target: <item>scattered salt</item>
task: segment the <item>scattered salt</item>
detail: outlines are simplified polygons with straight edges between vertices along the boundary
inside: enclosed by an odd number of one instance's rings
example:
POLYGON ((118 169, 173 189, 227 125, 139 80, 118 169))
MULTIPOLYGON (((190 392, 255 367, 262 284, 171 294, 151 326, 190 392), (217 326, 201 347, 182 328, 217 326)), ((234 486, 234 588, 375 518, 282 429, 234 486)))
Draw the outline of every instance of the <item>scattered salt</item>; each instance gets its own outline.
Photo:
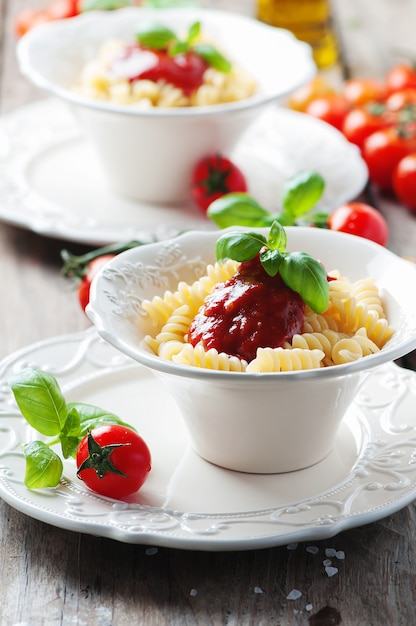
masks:
POLYGON ((296 589, 294 589, 288 594, 287 599, 288 600, 296 600, 298 599, 302 596, 302 592, 296 589))
POLYGON ((305 610, 309 612, 310 611, 313 609, 313 605, 312 604, 308 604, 305 606, 305 610))
POLYGON ((319 552, 319 548, 316 546, 307 546, 306 549, 307 552, 313 554, 317 554, 319 552))
POLYGON ((262 588, 257 586, 255 587, 254 588, 254 593, 257 594, 263 594, 264 592, 262 588))
POLYGON ((335 555, 338 560, 344 560, 345 558, 345 552, 341 550, 336 552, 336 555, 335 555))
POLYGON ((324 568, 328 577, 331 577, 337 574, 338 572, 338 568, 330 566, 328 566, 324 568))
POLYGON ((146 549, 145 554, 149 556, 152 556, 158 553, 158 548, 154 547, 151 547, 146 549))
POLYGON ((194 588, 190 590, 190 596, 194 597, 198 594, 198 590, 194 588))
POLYGON ((332 564, 332 563, 331 559, 326 559, 323 561, 323 565, 326 567, 331 566, 332 564))
POLYGON ((336 550, 333 548, 326 548, 325 551, 325 555, 328 557, 334 557, 336 554, 336 550))

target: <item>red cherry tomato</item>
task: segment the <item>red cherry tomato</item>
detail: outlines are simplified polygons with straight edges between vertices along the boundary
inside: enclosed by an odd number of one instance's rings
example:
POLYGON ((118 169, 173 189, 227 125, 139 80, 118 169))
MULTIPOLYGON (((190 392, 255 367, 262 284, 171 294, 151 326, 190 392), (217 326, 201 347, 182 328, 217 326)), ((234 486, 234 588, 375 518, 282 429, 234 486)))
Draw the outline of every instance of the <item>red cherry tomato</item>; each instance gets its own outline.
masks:
POLYGON ((143 485, 151 469, 151 455, 148 447, 144 440, 132 429, 116 424, 98 426, 92 430, 82 440, 78 447, 76 455, 77 474, 92 491, 111 498, 122 498, 135 492, 143 485))
POLYGON ((203 158, 196 166, 192 176, 191 193, 193 199, 196 204, 204 213, 213 201, 228 193, 237 192, 247 192, 247 183, 243 172, 233 163, 229 159, 218 154, 203 158))
POLYGON ((329 215, 328 224, 331 230, 347 233, 371 240, 385 247, 388 240, 388 228, 387 223, 383 216, 373 207, 367 204, 359 202, 350 202, 339 206, 334 212, 329 215))
POLYGON ((36 26, 51 21, 52 17, 48 14, 47 10, 25 9, 17 15, 14 24, 14 28, 15 36, 19 38, 26 34, 30 30, 36 26))
POLYGON ((320 96, 335 92, 334 88, 321 76, 316 76, 315 78, 295 91, 288 99, 287 103, 290 108, 301 112, 305 112, 307 107, 312 100, 320 96))
POLYGON ((392 113, 386 113, 384 105, 373 103, 365 106, 352 109, 346 116, 343 123, 342 131, 346 138, 352 143, 356 144, 361 149, 366 138, 375 132, 393 124, 392 113))
POLYGON ((86 273, 79 284, 78 289, 78 298, 81 308, 85 311, 86 306, 89 302, 90 292, 91 283, 93 279, 106 263, 112 259, 116 255, 110 254, 98 257, 89 263, 86 273))
POLYGON ((400 160, 393 173, 393 189, 398 199, 408 208, 412 211, 416 213, 416 153, 412 153, 400 160))
POLYGON ((410 105, 416 105, 416 88, 410 88, 399 91, 393 93, 386 99, 385 104, 388 110, 395 112, 399 112, 410 105))
POLYGON ((350 109, 348 102, 344 96, 337 93, 332 94, 322 95, 312 100, 308 105, 305 112, 310 115, 328 123, 341 131, 345 117, 350 109))
POLYGON ((360 106, 369 102, 380 102, 384 100, 385 96, 385 86, 379 81, 369 78, 355 78, 344 81, 342 86, 341 93, 344 96, 351 106, 360 106))
POLYGON ((392 190, 392 177, 394 169, 400 160, 409 154, 416 151, 416 137, 413 133, 407 136, 405 131, 395 127, 390 127, 378 131, 372 134, 364 140, 362 152, 363 157, 368 167, 370 180, 384 190, 392 190))
POLYGON ((385 77, 385 82, 386 90, 388 94, 410 88, 416 88, 416 68, 409 64, 397 64, 388 71, 385 77))
POLYGON ((78 15, 78 0, 52 0, 46 8, 46 12, 50 15, 51 19, 55 20, 66 19, 78 15))

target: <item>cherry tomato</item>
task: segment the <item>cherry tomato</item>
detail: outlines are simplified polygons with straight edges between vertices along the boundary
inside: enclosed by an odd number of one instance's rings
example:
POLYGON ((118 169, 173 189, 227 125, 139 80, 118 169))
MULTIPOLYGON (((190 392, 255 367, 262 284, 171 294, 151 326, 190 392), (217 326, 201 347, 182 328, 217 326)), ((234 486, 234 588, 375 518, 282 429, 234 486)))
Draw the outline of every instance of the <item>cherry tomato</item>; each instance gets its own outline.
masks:
POLYGON ((204 213, 213 201, 228 193, 237 192, 243 192, 247 191, 247 183, 244 175, 240 169, 226 157, 217 154, 203 158, 196 166, 192 176, 191 193, 193 199, 196 204, 204 213))
POLYGON ((394 169, 400 160, 409 154, 416 151, 416 137, 413 133, 407 137, 405 132, 395 127, 390 127, 378 131, 372 134, 364 140, 362 152, 363 157, 368 167, 370 180, 384 190, 392 190, 392 177, 394 169))
POLYGON ((14 24, 14 28, 15 36, 19 38, 26 34, 30 30, 36 26, 53 20, 46 10, 24 9, 16 18, 14 24))
POLYGON ((386 99, 385 104, 388 110, 396 112, 399 112, 410 105, 416 105, 416 88, 409 88, 407 89, 401 90, 393 93, 386 99))
POLYGON ((388 228, 387 223, 383 216, 373 207, 367 204, 360 202, 350 202, 340 206, 332 213, 328 216, 328 225, 331 230, 347 233, 371 240, 383 246, 386 245, 388 238, 388 228))
POLYGON ((385 77, 385 85, 388 94, 410 88, 416 88, 416 68, 409 64, 397 64, 388 71, 385 77))
POLYGON ((386 113, 384 105, 373 103, 364 106, 355 108, 348 112, 344 120, 342 127, 342 131, 346 138, 352 143, 356 144, 361 149, 366 138, 375 132, 392 124, 393 122, 393 113, 386 113))
POLYGON ((50 15, 51 19, 55 20, 66 19, 78 15, 78 0, 52 0, 46 8, 46 12, 50 15))
POLYGON ((116 255, 110 254, 98 257, 89 263, 86 273, 79 284, 78 289, 78 298, 81 308, 85 311, 86 306, 89 302, 90 292, 91 283, 96 274, 100 271, 105 264, 112 259, 116 255))
POLYGON ((345 118, 350 108, 348 103, 345 97, 337 93, 322 95, 312 100, 308 105, 305 112, 310 115, 328 123, 339 130, 341 130, 345 118))
POLYGON ((301 112, 305 112, 307 107, 311 101, 319 96, 331 93, 335 93, 334 89, 323 77, 317 76, 308 83, 297 90, 290 96, 287 103, 290 108, 301 112))
POLYGON ((379 81, 369 78, 355 78, 344 81, 342 86, 341 93, 344 96, 351 106, 360 106, 369 102, 380 102, 384 100, 385 96, 385 86, 379 81))
POLYGON ((111 498, 122 498, 135 492, 143 485, 151 469, 151 454, 145 441, 132 429, 116 424, 110 424, 97 427, 93 429, 83 438, 78 447, 76 455, 77 474, 92 491, 111 498))
POLYGON ((416 153, 412 153, 404 157, 397 165, 393 173, 393 189, 398 199, 408 208, 412 211, 416 212, 416 153))

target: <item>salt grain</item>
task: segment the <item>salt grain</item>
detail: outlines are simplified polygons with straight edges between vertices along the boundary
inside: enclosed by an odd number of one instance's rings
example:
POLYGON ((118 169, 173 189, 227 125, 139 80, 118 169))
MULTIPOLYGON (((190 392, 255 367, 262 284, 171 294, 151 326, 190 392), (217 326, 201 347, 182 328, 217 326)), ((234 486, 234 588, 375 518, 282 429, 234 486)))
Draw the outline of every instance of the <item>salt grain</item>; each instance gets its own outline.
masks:
POLYGON ((194 588, 190 590, 190 596, 194 597, 198 594, 198 590, 194 588))
POLYGON ((257 594, 263 594, 264 592, 262 588, 257 586, 255 587, 254 588, 254 593, 257 594))
POLYGON ((338 572, 338 568, 330 566, 328 566, 324 568, 328 577, 331 577, 337 574, 338 572))
POLYGON ((334 557, 336 554, 336 550, 333 548, 326 548, 325 551, 325 555, 328 557, 334 557))
POLYGON ((336 552, 336 555, 335 555, 338 560, 344 560, 345 558, 345 552, 341 550, 336 552))
POLYGON ((313 605, 312 604, 308 604, 305 606, 305 610, 309 612, 313 609, 313 605))
POLYGON ((302 592, 296 589, 294 589, 288 594, 287 599, 288 600, 296 600, 298 599, 302 596, 302 592))
POLYGON ((287 547, 288 550, 296 550, 298 546, 298 543, 290 543, 292 544, 288 544, 287 547))
POLYGON ((307 546, 306 549, 307 552, 313 554, 317 554, 319 552, 319 548, 316 546, 307 546))
POLYGON ((323 565, 326 567, 330 566, 332 565, 332 561, 330 559, 326 559, 323 561, 323 565))
POLYGON ((149 556, 152 556, 158 553, 158 548, 154 547, 151 547, 146 549, 145 554, 149 556))

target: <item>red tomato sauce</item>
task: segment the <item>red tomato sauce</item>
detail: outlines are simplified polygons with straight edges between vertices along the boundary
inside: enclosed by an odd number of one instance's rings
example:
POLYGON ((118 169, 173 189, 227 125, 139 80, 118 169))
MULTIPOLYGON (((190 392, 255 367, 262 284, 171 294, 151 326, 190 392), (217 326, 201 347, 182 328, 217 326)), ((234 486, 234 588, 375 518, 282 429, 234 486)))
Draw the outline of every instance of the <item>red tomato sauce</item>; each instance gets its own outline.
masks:
POLYGON ((214 348, 218 351, 250 361, 254 359, 258 347, 281 347, 285 341, 290 341, 294 334, 302 332, 304 316, 304 303, 300 295, 287 287, 279 275, 272 277, 266 273, 257 258, 241 264, 238 272, 228 281, 218 284, 212 294, 207 297, 204 305, 192 322, 188 336, 189 342, 194 346, 201 342, 206 350, 214 348))
POLYGON ((209 64, 196 53, 191 51, 173 56, 169 56, 166 50, 151 50, 143 48, 138 45, 132 45, 126 47, 123 51, 111 64, 111 70, 115 75, 125 77, 131 82, 141 79, 155 82, 162 80, 179 88, 188 96, 203 84, 203 76, 209 64))

